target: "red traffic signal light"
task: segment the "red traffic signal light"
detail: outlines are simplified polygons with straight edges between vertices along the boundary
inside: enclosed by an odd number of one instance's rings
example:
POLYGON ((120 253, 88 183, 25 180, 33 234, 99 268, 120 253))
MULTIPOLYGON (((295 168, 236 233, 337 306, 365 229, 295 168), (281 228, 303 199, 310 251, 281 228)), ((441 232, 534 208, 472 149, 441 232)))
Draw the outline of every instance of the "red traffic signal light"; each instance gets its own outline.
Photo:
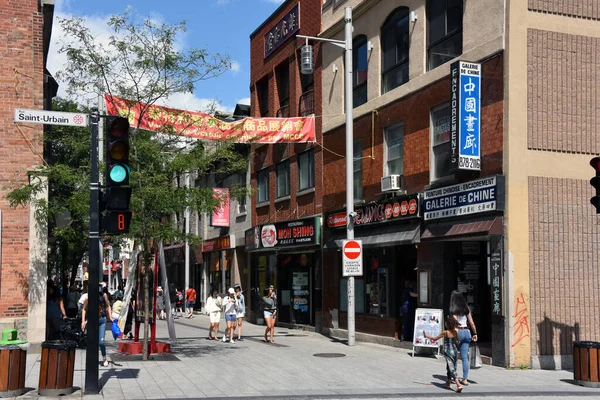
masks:
POLYGON ((600 157, 595 157, 590 160, 590 165, 595 171, 595 176, 590 179, 590 183, 595 190, 595 196, 590 199, 591 204, 596 208, 596 213, 600 215, 600 157))

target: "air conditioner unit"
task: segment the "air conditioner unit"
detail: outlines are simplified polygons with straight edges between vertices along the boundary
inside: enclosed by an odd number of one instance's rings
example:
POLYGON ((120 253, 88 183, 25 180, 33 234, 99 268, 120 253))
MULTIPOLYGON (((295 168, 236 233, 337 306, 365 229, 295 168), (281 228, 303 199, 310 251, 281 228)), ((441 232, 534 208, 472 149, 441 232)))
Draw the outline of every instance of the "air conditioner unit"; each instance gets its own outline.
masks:
POLYGON ((402 186, 402 175, 389 175, 381 178, 381 191, 384 192, 392 191, 401 190, 402 186))

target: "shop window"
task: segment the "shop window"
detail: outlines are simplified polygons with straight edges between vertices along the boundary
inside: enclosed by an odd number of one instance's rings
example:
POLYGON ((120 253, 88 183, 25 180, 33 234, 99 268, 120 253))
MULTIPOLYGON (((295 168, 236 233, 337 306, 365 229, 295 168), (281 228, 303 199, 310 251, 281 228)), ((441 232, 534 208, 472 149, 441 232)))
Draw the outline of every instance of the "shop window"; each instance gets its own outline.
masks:
POLYGON ((277 198, 286 197, 284 196, 289 196, 290 192, 290 182, 289 178, 290 172, 289 165, 289 161, 285 160, 277 164, 276 170, 277 180, 277 198))
POLYGON ((263 117, 267 117, 269 113, 269 87, 267 78, 264 78, 256 83, 256 88, 258 100, 260 116, 263 117))
POLYGON ((404 145, 404 125, 401 123, 385 129, 385 148, 384 146, 385 154, 384 153, 385 161, 385 168, 384 175, 403 175, 403 163, 404 159, 403 155, 404 145))
POLYGON ((451 174, 450 166, 451 158, 450 127, 451 109, 449 104, 432 109, 430 114, 431 124, 432 149, 431 152, 431 181, 447 176, 451 174))
POLYGON ((264 169, 257 172, 258 199, 258 203, 265 202, 269 200, 269 193, 268 195, 269 187, 269 173, 268 169, 264 169))
POLYGON ((363 152, 362 140, 355 140, 353 146, 354 157, 353 158, 353 191, 354 201, 361 200, 363 193, 363 185, 362 162, 362 150, 363 152))
MULTIPOLYGON (((365 283, 364 279, 360 278, 355 278, 355 314, 364 314, 366 301, 365 300, 365 283)), ((345 277, 340 280, 340 311, 344 312, 348 312, 348 296, 347 291, 348 279, 349 278, 345 277)))
POLYGON ((367 87, 368 61, 367 38, 365 35, 360 35, 353 40, 353 107, 357 107, 367 102, 367 87))
POLYGON ((382 63, 382 92, 385 93, 407 82, 409 77, 409 9, 406 7, 398 7, 387 19, 381 29, 382 63))
POLYGON ((299 181, 299 191, 305 190, 314 187, 314 152, 312 149, 302 153, 298 155, 298 159, 299 181))
POLYGON ((428 49, 428 70, 433 69, 459 56, 462 52, 462 30, 463 0, 428 0, 427 3, 428 49))

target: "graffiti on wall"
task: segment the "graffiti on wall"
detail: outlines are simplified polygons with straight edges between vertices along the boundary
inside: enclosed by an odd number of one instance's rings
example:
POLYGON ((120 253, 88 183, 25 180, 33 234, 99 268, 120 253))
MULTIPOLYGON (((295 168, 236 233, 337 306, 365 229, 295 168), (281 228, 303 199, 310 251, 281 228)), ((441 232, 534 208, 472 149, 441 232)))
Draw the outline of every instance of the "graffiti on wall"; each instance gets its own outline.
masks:
POLYGON ((530 329, 529 318, 530 314, 527 303, 526 299, 525 294, 521 292, 515 299, 515 311, 513 317, 514 317, 513 342, 512 346, 513 348, 518 344, 525 339, 530 337, 530 329))

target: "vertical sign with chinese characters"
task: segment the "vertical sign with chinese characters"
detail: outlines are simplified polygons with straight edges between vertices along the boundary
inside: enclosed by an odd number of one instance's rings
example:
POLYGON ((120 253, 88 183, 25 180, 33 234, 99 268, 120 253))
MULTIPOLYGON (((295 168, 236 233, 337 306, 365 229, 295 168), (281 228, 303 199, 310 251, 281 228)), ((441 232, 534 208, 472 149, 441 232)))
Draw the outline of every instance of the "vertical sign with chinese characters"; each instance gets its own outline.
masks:
POLYGON ((492 316, 503 316, 503 300, 502 296, 503 292, 503 256, 503 240, 500 240, 495 249, 490 256, 491 289, 492 310, 492 316))
POLYGON ((481 64, 461 61, 457 61, 451 65, 451 168, 462 170, 481 170, 481 131, 480 127, 481 113, 480 95, 481 89, 481 64))

